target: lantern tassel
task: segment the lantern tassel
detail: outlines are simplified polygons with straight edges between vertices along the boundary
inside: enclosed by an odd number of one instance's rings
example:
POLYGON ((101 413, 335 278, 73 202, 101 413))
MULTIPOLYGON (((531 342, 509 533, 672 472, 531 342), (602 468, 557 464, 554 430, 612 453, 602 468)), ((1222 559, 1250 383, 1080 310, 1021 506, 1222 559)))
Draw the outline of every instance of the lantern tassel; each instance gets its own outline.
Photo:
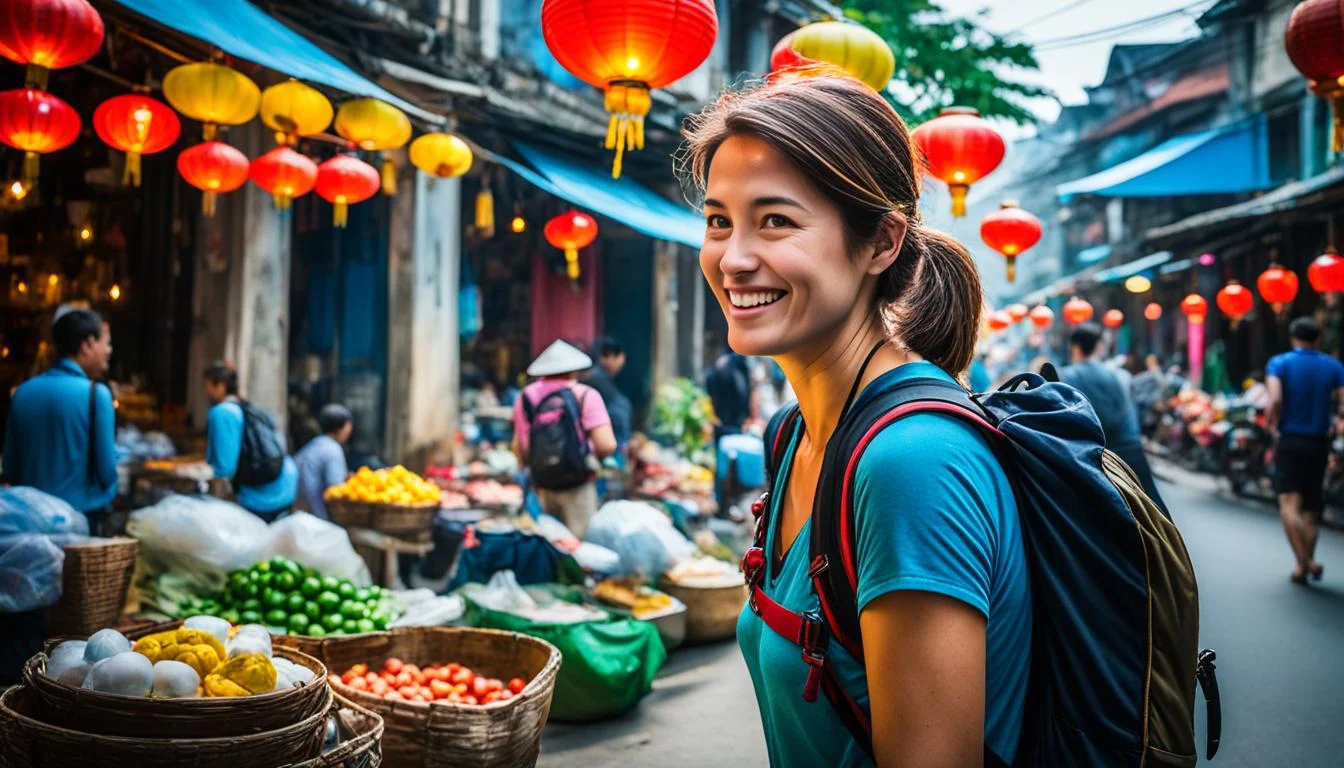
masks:
POLYGON ((37 184, 39 173, 39 154, 35 152, 29 151, 24 153, 24 159, 22 173, 22 177, 25 184, 31 188, 37 184))
POLYGON ((48 86, 48 81, 49 69, 41 64, 29 63, 27 67, 25 82, 29 87, 39 90, 46 90, 48 86))
POLYGON ((1007 256, 1007 266, 1006 270, 1007 274, 1007 281, 1011 283, 1015 282, 1016 272, 1015 256, 1007 256))
POLYGON ((349 207, 347 203, 343 202, 336 202, 334 205, 334 212, 333 223, 336 228, 346 228, 348 221, 348 213, 349 207))
POLYGON ((949 189, 952 196, 952 215, 955 217, 964 217, 967 212, 966 200, 969 186, 962 184, 950 184, 949 189))
POLYGON ((488 187, 481 190, 478 194, 475 201, 475 227, 483 236, 488 238, 493 237, 495 229, 494 208, 494 203, 492 191, 488 187))
POLYGON ((397 193, 396 174, 396 169, 391 157, 385 156, 381 166, 381 174, 382 190, 385 195, 389 196, 393 196, 397 193))
POLYGON ((568 246, 564 251, 567 275, 572 280, 577 280, 580 274, 577 249, 568 246))
POLYGON ((609 119, 608 128, 604 144, 605 148, 610 149, 614 148, 616 143, 616 132, 618 128, 620 120, 619 115, 612 114, 609 119))
POLYGON ((617 117, 617 126, 614 146, 608 145, 608 149, 615 148, 615 155, 612 168, 612 179, 619 179, 621 174, 623 163, 623 155, 626 148, 627 130, 629 126, 627 117, 622 115, 617 117))
POLYGON ((204 191, 202 198, 202 213, 208 217, 213 217, 217 209, 217 193, 210 191, 204 191))
POLYGON ((283 193, 277 193, 273 196, 277 210, 284 211, 290 208, 292 197, 283 193))
POLYGON ((137 188, 141 186, 141 156, 140 152, 130 151, 126 153, 123 171, 122 180, 123 185, 129 185, 137 188))

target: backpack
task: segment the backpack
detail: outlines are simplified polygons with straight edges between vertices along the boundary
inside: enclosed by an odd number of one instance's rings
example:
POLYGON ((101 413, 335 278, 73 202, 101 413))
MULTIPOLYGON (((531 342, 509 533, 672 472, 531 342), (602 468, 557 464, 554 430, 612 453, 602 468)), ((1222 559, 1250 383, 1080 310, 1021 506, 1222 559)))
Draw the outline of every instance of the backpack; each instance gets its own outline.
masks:
POLYGON ((581 403, 571 387, 566 386, 545 396, 534 407, 525 395, 521 395, 524 412, 530 425, 529 450, 529 464, 532 482, 539 488, 551 490, 567 490, 586 483, 591 474, 587 461, 589 450, 587 440, 581 437, 581 403))
POLYGON ((282 472, 286 455, 284 439, 270 414, 246 401, 238 400, 243 416, 243 430, 239 460, 233 482, 241 486, 260 486, 274 481, 282 472))
MULTIPOLYGON (((832 638, 861 663, 864 657, 857 608, 851 498, 855 469, 866 446, 879 431, 908 414, 934 412, 962 418, 986 436, 1014 487, 1032 590, 1032 658, 1022 731, 1014 767, 1077 766, 1126 768, 1147 765, 1194 766, 1197 759, 1194 728, 1194 688, 1198 677, 1207 702, 1207 758, 1216 754, 1221 734, 1221 714, 1212 651, 1198 651, 1198 597, 1194 572, 1179 531, 1146 495, 1133 471, 1104 447, 1103 431, 1092 407, 1079 391, 1059 382, 1052 365, 1039 374, 1022 374, 991 394, 974 395, 943 379, 917 378, 895 384, 846 413, 826 447, 812 514, 809 573, 822 611, 800 616, 776 604, 757 585, 767 556, 764 550, 769 490, 752 505, 757 518, 755 544, 742 558, 750 592, 750 606, 770 628, 801 647, 810 669, 803 695, 810 702, 822 691, 857 742, 873 755, 868 712, 847 694, 825 657, 832 638)), ((773 478, 799 413, 796 404, 777 412, 766 429, 767 477, 773 478)), ((985 746, 985 765, 1006 768, 1009 764, 985 746)))

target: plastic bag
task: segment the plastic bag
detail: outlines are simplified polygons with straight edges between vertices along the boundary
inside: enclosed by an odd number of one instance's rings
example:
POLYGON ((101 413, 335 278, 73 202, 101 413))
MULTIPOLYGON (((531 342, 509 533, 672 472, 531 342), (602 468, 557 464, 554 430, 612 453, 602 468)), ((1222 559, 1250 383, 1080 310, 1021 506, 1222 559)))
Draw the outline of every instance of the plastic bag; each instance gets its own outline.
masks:
POLYGON ((297 512, 274 522, 269 528, 268 540, 262 554, 263 559, 280 556, 289 558, 326 576, 348 579, 358 587, 369 586, 372 582, 367 565, 356 552, 345 529, 306 512, 297 512))
POLYGON ((573 553, 574 558, 583 569, 596 573, 607 575, 620 573, 621 559, 617 553, 605 547, 589 542, 582 542, 573 553))
POLYGON ((464 613, 464 599, 457 595, 440 596, 427 589, 397 591, 393 595, 393 600, 402 613, 400 617, 389 624, 389 628, 428 626, 444 626, 459 621, 464 613))
POLYGON ((696 552, 696 546, 675 528, 669 518, 659 510, 645 503, 628 501, 612 501, 602 506, 589 523, 587 541, 617 552, 621 560, 621 573, 640 576, 652 581, 666 571, 694 556, 696 552))
POLYGON ((464 585, 459 591, 462 596, 490 610, 511 615, 536 624, 558 625, 605 619, 608 614, 604 611, 574 602, 557 599, 543 584, 536 590, 530 591, 519 585, 512 571, 501 571, 493 575, 487 585, 471 584, 464 585))
POLYGON ((141 558, 155 571, 167 570, 221 577, 233 570, 247 568, 260 560, 268 539, 267 524, 255 515, 234 504, 216 499, 175 495, 166 497, 158 503, 132 513, 127 524, 128 533, 139 540, 141 558))
POLYGON ((18 613, 55 604, 61 598, 64 551, 43 534, 26 534, 9 537, 7 545, 0 549, 0 613, 18 613))
POLYGON ((16 486, 0 488, 0 542, 12 536, 37 533, 50 535, 63 534, 86 536, 90 533, 86 516, 61 499, 30 487, 16 486))

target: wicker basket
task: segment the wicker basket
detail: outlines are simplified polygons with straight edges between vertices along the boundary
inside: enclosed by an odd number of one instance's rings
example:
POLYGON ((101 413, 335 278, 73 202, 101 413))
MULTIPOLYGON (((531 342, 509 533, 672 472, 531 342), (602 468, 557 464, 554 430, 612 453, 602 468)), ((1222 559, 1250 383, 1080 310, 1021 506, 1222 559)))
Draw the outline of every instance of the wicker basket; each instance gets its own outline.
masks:
POLYGON ((381 741, 384 729, 383 720, 379 715, 340 696, 333 696, 333 715, 337 724, 338 746, 323 753, 320 757, 294 765, 289 768, 377 768, 382 765, 381 741))
POLYGON ((88 635, 104 627, 115 624, 124 606, 138 551, 138 542, 132 538, 119 537, 109 539, 95 538, 65 547, 62 599, 46 610, 48 635, 88 635))
POLYGON ((157 699, 122 696, 86 690, 59 683, 45 674, 48 655, 40 653, 26 663, 23 672, 24 683, 30 688, 36 712, 45 722, 110 736, 155 738, 167 732, 184 739, 209 738, 253 734, 290 726, 324 710, 328 705, 327 668, 316 659, 290 648, 275 648, 275 654, 314 671, 314 679, 302 686, 258 695, 234 698, 157 699))
POLYGON ((325 501, 331 521, 347 528, 364 528, 376 531, 392 537, 414 542, 428 541, 432 536, 432 521, 439 508, 438 504, 428 504, 407 506, 336 499, 325 501))
POLYGON ((322 753, 331 694, 324 688, 325 701, 322 709, 306 718, 278 729, 247 735, 206 738, 179 738, 172 725, 161 724, 157 736, 172 734, 173 738, 132 738, 89 733, 53 724, 41 714, 38 695, 28 686, 15 686, 0 696, 0 751, 11 768, 52 768, 58 766, 126 766, 136 768, 271 768, 312 760, 322 753))
POLYGON ((347 638, 303 638, 299 644, 304 651, 323 660, 335 673, 361 662, 377 668, 392 656, 420 665, 455 662, 503 680, 518 676, 530 680, 523 692, 513 699, 482 706, 461 705, 444 702, 391 702, 333 681, 331 686, 339 694, 384 717, 383 753, 389 765, 408 768, 424 766, 475 766, 501 768, 534 765, 539 754, 541 734, 549 712, 555 681, 561 659, 559 650, 547 642, 520 634, 492 630, 436 627, 405 629, 347 638))
POLYGON ((748 595, 746 585, 742 583, 719 587, 693 587, 683 586, 664 578, 657 587, 686 605, 686 644, 697 644, 725 640, 735 636, 738 619, 748 595))

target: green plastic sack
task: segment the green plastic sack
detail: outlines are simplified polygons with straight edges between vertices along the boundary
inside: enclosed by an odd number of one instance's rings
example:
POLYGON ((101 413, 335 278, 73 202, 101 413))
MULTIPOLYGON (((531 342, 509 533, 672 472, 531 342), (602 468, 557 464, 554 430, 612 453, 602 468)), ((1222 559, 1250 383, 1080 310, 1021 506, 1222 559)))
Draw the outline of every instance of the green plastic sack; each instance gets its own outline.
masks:
MULTIPOLYGON (((613 619, 572 624, 538 624, 516 615, 492 610, 478 604, 464 594, 466 608, 465 621, 468 626, 513 631, 543 639, 555 645, 562 652, 562 662, 557 676, 550 715, 551 721, 584 722, 614 717, 629 711, 648 693, 668 654, 653 624, 632 619, 613 619)), ((544 586, 559 598, 577 602, 577 591, 557 585, 533 585, 529 590, 544 586)))

